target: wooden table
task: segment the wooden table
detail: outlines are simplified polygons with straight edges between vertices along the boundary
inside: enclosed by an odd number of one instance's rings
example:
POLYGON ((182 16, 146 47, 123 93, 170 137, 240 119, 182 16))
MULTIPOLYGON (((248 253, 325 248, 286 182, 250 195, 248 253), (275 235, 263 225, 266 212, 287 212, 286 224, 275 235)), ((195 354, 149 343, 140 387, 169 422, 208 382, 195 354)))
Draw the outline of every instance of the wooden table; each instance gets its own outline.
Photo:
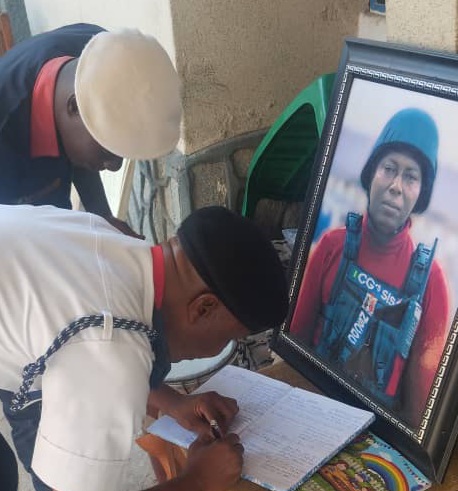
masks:
MULTIPOLYGON (((291 385, 310 390, 316 390, 312 384, 308 381, 298 372, 284 362, 281 362, 259 371, 263 374, 288 383, 291 385)), ((443 483, 439 485, 435 484, 429 489, 432 491, 458 491, 458 446, 454 452, 443 483)), ((258 491, 265 490, 261 487, 250 482, 243 480, 229 491, 258 491)))

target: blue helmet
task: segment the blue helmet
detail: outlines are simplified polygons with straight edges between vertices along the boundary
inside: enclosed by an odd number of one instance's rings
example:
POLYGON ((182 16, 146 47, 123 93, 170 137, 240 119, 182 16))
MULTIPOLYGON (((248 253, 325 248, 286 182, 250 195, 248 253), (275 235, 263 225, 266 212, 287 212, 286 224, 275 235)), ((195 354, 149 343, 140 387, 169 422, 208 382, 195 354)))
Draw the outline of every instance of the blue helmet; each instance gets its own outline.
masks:
POLYGON ((414 108, 407 108, 396 113, 386 124, 379 136, 363 169, 360 176, 361 183, 368 195, 373 177, 377 166, 381 159, 389 153, 394 151, 406 154, 418 163, 422 172, 422 184, 420 194, 412 212, 421 213, 427 209, 431 196, 437 168, 437 158, 439 138, 437 127, 431 116, 422 110, 414 108))

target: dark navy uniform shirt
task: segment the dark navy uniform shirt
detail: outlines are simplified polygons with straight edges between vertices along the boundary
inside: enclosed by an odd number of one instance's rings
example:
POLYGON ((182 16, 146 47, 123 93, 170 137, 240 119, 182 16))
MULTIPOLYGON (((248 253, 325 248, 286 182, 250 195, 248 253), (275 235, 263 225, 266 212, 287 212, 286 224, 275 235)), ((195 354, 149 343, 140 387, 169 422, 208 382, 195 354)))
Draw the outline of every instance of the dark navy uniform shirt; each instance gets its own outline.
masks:
POLYGON ((31 157, 30 142, 30 116, 33 90, 37 76, 45 63, 51 59, 65 55, 78 57, 91 37, 104 30, 98 26, 86 24, 76 24, 38 35, 20 43, 0 57, 0 204, 18 204, 24 202, 24 198, 35 196, 30 204, 49 204, 64 208, 71 208, 70 193, 72 178, 72 166, 62 150, 59 157, 31 157), (58 187, 52 185, 59 181, 58 187), (46 189, 45 193, 39 192, 46 189))

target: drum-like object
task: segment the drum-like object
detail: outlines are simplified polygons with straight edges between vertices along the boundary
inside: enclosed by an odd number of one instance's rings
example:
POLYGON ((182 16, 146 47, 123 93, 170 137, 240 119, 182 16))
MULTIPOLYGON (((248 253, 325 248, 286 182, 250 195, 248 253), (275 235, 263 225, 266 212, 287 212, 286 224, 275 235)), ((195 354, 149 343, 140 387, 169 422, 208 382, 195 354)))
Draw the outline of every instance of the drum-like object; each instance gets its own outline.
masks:
POLYGON ((176 363, 172 363, 172 368, 165 380, 166 383, 182 393, 189 393, 198 388, 203 383, 219 370, 225 366, 234 362, 237 356, 237 342, 233 339, 219 354, 213 357, 203 358, 199 358, 191 360, 184 360, 176 363))

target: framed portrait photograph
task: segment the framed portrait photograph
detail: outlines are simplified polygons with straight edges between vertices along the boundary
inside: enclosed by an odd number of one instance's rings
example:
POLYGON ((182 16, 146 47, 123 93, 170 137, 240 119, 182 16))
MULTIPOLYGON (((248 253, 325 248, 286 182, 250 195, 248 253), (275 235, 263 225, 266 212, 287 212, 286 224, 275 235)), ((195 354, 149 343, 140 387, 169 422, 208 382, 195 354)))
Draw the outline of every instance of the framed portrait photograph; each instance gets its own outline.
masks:
POLYGON ((345 42, 325 125, 308 186, 291 265, 290 309, 286 321, 275 333, 272 346, 278 354, 329 396, 372 410, 377 415, 373 431, 394 446, 432 480, 441 482, 456 440, 458 425, 458 371, 457 367, 458 299, 458 212, 458 56, 402 46, 350 38, 345 42))

